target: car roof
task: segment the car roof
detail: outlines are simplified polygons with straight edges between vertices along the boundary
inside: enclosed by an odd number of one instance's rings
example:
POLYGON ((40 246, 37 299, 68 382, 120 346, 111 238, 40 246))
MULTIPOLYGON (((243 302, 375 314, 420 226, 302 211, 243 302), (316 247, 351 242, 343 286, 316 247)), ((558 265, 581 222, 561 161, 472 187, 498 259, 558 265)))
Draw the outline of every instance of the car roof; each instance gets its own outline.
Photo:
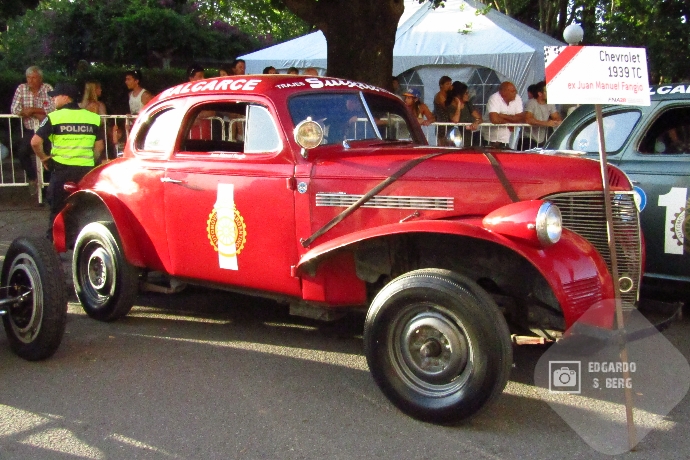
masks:
POLYGON ((395 97, 395 95, 384 89, 368 84, 340 78, 311 76, 301 76, 282 74, 259 74, 253 75, 229 76, 205 79, 193 82, 186 82, 163 91, 154 98, 159 101, 182 97, 202 95, 226 95, 230 94, 245 95, 255 94, 264 95, 276 99, 284 98, 294 93, 309 90, 334 91, 355 90, 382 93, 395 97))
POLYGON ((651 100, 690 100, 690 83, 671 83, 667 84, 650 86, 650 92, 651 100))

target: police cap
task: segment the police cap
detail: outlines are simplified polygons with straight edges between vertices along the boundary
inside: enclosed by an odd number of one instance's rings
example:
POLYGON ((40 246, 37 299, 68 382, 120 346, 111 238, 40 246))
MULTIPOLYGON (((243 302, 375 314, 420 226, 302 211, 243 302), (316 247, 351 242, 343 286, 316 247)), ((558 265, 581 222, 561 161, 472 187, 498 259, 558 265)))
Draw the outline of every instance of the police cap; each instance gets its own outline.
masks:
POLYGON ((79 91, 76 86, 68 83, 58 83, 53 90, 48 92, 48 96, 53 97, 61 95, 65 95, 69 97, 74 101, 78 100, 79 95, 79 91))

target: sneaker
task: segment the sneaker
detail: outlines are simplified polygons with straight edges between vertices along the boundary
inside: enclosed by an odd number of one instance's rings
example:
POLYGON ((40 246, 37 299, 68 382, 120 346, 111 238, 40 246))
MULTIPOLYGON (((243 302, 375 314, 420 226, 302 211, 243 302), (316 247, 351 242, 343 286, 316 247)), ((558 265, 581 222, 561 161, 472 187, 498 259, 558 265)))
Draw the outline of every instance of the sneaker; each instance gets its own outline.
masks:
POLYGON ((37 194, 37 181, 35 180, 29 180, 29 192, 31 196, 36 196, 37 194))

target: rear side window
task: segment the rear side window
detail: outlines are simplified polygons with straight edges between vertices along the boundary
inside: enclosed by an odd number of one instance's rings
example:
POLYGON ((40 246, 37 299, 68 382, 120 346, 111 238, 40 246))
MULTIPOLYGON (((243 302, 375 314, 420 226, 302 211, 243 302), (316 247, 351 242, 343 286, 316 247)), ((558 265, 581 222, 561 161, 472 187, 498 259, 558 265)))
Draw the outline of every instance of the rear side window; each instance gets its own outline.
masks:
POLYGON ((272 153, 282 150, 282 142, 275 121, 266 107, 239 101, 235 102, 201 104, 193 109, 188 118, 180 150, 183 154, 224 154, 228 153, 253 154, 272 153))
POLYGON ((677 107, 666 110, 657 118, 644 135, 639 147, 639 152, 649 154, 690 154, 690 107, 677 107))
POLYGON ((182 114, 179 109, 169 108, 155 113, 144 123, 137 136, 135 145, 138 150, 155 153, 163 153, 169 151, 174 145, 177 135, 182 114))
MULTIPOLYGON (((605 140, 605 144, 607 153, 616 153, 622 148, 642 114, 637 110, 630 110, 612 113, 604 114, 603 120, 605 140)), ((575 132, 570 145, 570 149, 591 153, 595 153, 599 151, 598 131, 596 119, 592 117, 582 128, 575 132)))

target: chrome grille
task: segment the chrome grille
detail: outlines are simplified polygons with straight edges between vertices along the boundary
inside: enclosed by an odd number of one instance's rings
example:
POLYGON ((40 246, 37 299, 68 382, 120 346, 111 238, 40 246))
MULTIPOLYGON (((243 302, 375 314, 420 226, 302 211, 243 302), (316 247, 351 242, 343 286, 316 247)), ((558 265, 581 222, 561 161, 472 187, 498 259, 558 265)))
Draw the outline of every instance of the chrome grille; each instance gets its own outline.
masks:
MULTIPOLYGON (((641 279, 641 252, 639 218, 634 199, 633 192, 611 192, 612 200, 613 228, 617 246, 616 251, 618 266, 619 277, 629 277, 633 282, 632 290, 620 294, 624 304, 635 305, 638 299, 639 288, 641 279)), ((544 198, 557 205, 561 211, 563 219, 563 226, 585 238, 597 249, 611 270, 611 255, 609 251, 604 203, 604 196, 602 192, 576 192, 551 195, 544 198)))
MULTIPOLYGON (((429 197, 407 196, 384 196, 378 195, 373 197, 361 207, 378 208, 407 209, 436 210, 442 210, 449 211, 454 209, 454 201, 453 197, 429 197)), ((363 197, 363 195, 357 195, 334 193, 316 193, 316 206, 346 207, 350 206, 363 197)))

